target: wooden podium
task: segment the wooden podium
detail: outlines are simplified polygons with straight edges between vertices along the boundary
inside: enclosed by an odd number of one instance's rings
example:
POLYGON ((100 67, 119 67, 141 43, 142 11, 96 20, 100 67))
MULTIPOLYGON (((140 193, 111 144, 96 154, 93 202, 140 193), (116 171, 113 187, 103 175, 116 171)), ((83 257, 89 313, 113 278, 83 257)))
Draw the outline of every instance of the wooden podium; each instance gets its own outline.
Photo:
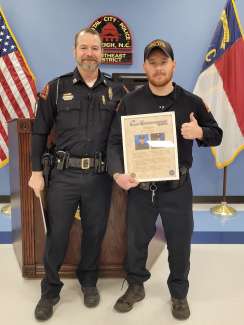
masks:
MULTIPOLYGON (((12 217, 12 237, 14 250, 24 277, 31 278, 42 277, 44 273, 43 265, 42 261, 44 248, 45 239, 39 202, 35 197, 33 191, 28 187, 28 183, 31 173, 31 160, 30 156, 32 120, 28 119, 19 119, 9 122, 9 144, 10 166, 11 213, 12 217)), ((99 270, 100 268, 100 276, 119 277, 124 277, 123 263, 126 253, 126 226, 125 222, 126 202, 126 193, 115 184, 113 188, 111 205, 107 229, 103 242, 100 257, 99 270)), ((60 275, 64 277, 74 277, 76 268, 80 258, 80 244, 82 233, 80 221, 75 218, 70 234, 70 241, 64 263, 60 271, 60 275)), ((151 242, 149 252, 148 265, 149 269, 153 263, 161 252, 164 246, 162 238, 162 228, 158 227, 154 238, 151 242)))

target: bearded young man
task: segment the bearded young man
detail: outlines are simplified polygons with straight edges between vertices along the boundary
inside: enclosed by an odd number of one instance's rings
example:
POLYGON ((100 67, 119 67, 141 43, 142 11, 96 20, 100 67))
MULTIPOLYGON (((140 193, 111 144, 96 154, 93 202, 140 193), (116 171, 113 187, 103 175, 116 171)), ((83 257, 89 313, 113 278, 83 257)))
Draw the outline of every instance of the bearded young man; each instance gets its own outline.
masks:
POLYGON ((144 51, 144 69, 149 82, 144 86, 125 96, 120 103, 118 112, 111 129, 108 146, 108 164, 109 172, 120 187, 128 191, 127 228, 128 237, 127 244, 127 257, 125 263, 125 268, 127 275, 128 288, 124 295, 118 299, 114 307, 118 312, 127 312, 131 310, 134 304, 145 298, 144 282, 150 278, 150 274, 146 267, 149 243, 155 232, 155 222, 160 213, 167 243, 169 268, 170 272, 168 279, 168 285, 171 297, 172 313, 176 319, 186 319, 191 315, 187 299, 187 295, 189 286, 188 275, 190 268, 190 251, 193 228, 192 195, 192 190, 189 170, 192 164, 192 150, 193 140, 196 140, 199 146, 218 146, 222 139, 222 131, 218 126, 213 116, 200 98, 187 91, 172 81, 176 65, 172 48, 169 43, 161 39, 157 39, 148 44, 144 51), (132 176, 124 174, 121 127, 121 116, 162 112, 175 111, 178 151, 178 155, 180 179, 176 181, 159 182, 153 183, 153 191, 150 183, 139 183, 132 176))
POLYGON ((81 252, 81 259, 77 269, 77 275, 84 297, 84 304, 88 307, 94 307, 98 305, 100 298, 96 285, 97 281, 98 261, 102 241, 106 228, 110 203, 112 179, 106 172, 106 147, 111 124, 119 101, 124 94, 124 88, 119 84, 115 84, 108 75, 101 72, 98 68, 102 59, 102 44, 98 33, 91 29, 83 29, 75 35, 75 43, 73 51, 77 66, 73 72, 59 77, 48 83, 38 98, 37 113, 33 128, 32 141, 32 174, 28 184, 39 198, 44 187, 43 170, 41 160, 46 148, 48 135, 54 126, 55 132, 55 150, 54 163, 47 191, 47 221, 48 225, 44 257, 45 275, 41 283, 41 297, 35 309, 35 316, 37 320, 47 320, 53 315, 53 307, 60 299, 59 295, 63 284, 60 280, 58 273, 63 262, 68 244, 70 230, 74 219, 74 215, 79 205, 80 210, 82 231, 81 252))

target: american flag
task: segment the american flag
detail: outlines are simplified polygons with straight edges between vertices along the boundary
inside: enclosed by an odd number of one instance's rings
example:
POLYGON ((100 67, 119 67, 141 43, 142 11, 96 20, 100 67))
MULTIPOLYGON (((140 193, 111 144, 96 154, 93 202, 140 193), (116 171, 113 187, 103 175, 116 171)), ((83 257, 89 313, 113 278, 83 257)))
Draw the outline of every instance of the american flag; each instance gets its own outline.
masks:
POLYGON ((13 34, 1 9, 0 10, 0 168, 4 166, 8 163, 8 135, 7 122, 13 119, 20 118, 34 118, 34 113, 36 93, 36 89, 34 77, 13 34))

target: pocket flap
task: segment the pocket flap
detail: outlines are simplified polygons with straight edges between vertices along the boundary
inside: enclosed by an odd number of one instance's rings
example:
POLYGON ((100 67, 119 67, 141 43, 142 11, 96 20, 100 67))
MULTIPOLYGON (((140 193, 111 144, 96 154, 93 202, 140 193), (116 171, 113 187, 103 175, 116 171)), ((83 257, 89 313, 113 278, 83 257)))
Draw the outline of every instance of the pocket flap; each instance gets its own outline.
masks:
POLYGON ((60 101, 57 106, 58 111, 67 111, 76 110, 80 110, 80 102, 76 100, 71 100, 69 101, 60 101))

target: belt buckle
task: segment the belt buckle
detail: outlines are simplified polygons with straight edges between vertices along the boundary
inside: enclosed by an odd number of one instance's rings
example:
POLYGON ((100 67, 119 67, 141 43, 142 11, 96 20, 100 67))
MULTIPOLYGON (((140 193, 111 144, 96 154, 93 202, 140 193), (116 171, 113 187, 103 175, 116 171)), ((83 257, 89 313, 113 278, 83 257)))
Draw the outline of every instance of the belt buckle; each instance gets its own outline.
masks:
POLYGON ((85 170, 90 168, 90 158, 82 158, 81 161, 81 169, 84 169, 85 170))

